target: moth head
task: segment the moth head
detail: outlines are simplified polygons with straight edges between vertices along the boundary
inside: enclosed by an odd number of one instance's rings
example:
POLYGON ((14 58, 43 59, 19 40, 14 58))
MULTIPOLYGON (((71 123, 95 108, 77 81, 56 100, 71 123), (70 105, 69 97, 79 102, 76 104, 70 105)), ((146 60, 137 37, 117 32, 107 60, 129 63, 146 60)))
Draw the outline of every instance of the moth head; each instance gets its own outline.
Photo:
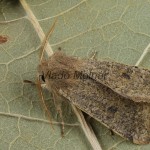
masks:
POLYGON ((45 74, 46 70, 45 70, 47 67, 48 66, 46 61, 45 61, 41 62, 41 63, 38 67, 38 75, 39 81, 45 82, 45 74))

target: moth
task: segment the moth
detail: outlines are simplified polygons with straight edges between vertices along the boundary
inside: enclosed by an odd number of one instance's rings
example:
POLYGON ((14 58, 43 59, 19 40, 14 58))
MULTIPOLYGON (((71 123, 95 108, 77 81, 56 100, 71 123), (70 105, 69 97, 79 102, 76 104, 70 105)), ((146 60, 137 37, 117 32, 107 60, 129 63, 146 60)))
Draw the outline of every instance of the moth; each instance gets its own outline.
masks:
POLYGON ((144 69, 134 66, 130 66, 113 62, 101 61, 86 59, 81 59, 66 55, 60 51, 57 51, 50 57, 46 60, 42 61, 38 68, 39 72, 39 75, 45 83, 47 88, 51 92, 53 92, 74 104, 77 107, 118 134, 123 137, 137 144, 146 144, 150 143, 150 102, 149 98, 150 86, 150 70, 144 69))
MULTIPOLYGON (((44 48, 46 44, 48 38, 52 31, 51 29, 43 43, 43 49, 41 55, 41 59, 40 63, 38 67, 38 83, 45 86, 52 94, 56 101, 57 106, 58 105, 57 109, 60 113, 60 117, 62 118, 61 107, 59 104, 60 100, 61 99, 69 101, 71 103, 87 114, 103 124, 114 132, 136 144, 146 144, 150 143, 150 70, 137 67, 138 66, 129 66, 121 63, 89 59, 84 59, 76 58, 72 56, 68 56, 61 51, 57 51, 51 56, 47 59, 43 59, 44 48)), ((55 22, 52 28, 54 28, 55 22)))

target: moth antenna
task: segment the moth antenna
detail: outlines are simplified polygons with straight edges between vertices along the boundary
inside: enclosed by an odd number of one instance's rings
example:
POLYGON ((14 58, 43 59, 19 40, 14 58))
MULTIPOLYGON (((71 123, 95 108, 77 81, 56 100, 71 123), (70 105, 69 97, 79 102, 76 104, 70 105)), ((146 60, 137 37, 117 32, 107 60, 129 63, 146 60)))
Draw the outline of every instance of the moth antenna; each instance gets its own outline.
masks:
POLYGON ((51 116, 49 111, 45 103, 44 96, 43 94, 41 85, 39 80, 36 82, 34 82, 29 80, 25 80, 22 82, 29 84, 36 85, 38 88, 41 100, 42 104, 44 108, 44 111, 45 109, 48 115, 49 121, 54 131, 54 129, 52 125, 51 116))
POLYGON ((54 30, 57 20, 57 18, 56 18, 52 26, 45 37, 42 43, 42 46, 40 56, 40 62, 42 62, 43 57, 45 49, 46 46, 49 38, 52 34, 52 33, 54 30))
POLYGON ((47 113, 50 124, 53 130, 54 130, 54 128, 52 124, 52 121, 50 112, 47 107, 45 102, 44 97, 42 90, 41 84, 39 78, 37 80, 37 84, 36 84, 39 91, 39 96, 40 94, 42 104, 46 113, 47 113))
POLYGON ((97 59, 97 55, 98 53, 99 52, 96 51, 92 52, 92 53, 90 57, 91 60, 96 60, 97 59))

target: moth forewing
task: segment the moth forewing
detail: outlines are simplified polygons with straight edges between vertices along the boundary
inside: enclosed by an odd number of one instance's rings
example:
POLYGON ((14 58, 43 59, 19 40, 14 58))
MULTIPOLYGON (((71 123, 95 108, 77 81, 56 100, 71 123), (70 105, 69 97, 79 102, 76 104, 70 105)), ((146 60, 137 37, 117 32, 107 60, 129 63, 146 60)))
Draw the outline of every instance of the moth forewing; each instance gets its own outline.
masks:
POLYGON ((80 66, 78 66, 77 70, 80 71, 84 72, 82 73, 87 73, 90 77, 106 86, 107 86, 117 93, 124 97, 129 98, 136 102, 145 102, 150 103, 150 70, 137 67, 138 66, 130 66, 123 64, 122 64, 115 62, 102 61, 92 60, 85 60, 85 62, 80 66))
POLYGON ((83 75, 85 74, 89 75, 88 76, 110 88, 115 92, 119 94, 124 97, 131 99, 136 102, 145 102, 150 103, 150 70, 137 67, 138 66, 130 66, 123 64, 118 63, 116 62, 100 61, 89 59, 83 59, 85 60, 78 59, 78 61, 77 62, 75 58, 70 59, 68 64, 67 62, 66 64, 68 58, 58 52, 55 54, 55 61, 56 59, 59 63, 60 62, 65 59, 65 61, 66 65, 70 65, 71 67, 75 67, 77 73, 77 71, 78 71, 80 75, 74 74, 76 75, 80 78, 86 77, 83 75))
MULTIPOLYGON (((84 79, 81 75, 80 78, 75 78, 74 73, 77 71, 81 71, 81 66, 84 66, 84 70, 92 69, 92 71, 99 71, 99 65, 92 61, 88 63, 88 61, 74 58, 69 56, 64 55, 62 52, 56 52, 43 64, 41 64, 40 72, 43 72, 47 87, 50 89, 55 89, 55 92, 63 97, 68 100, 83 111, 85 112, 108 127, 115 132, 133 142, 137 144, 145 144, 150 143, 150 104, 145 102, 137 103, 132 100, 127 98, 121 94, 119 94, 108 87, 104 85, 98 80, 96 80, 89 75, 82 73, 84 75, 84 79), (59 75, 63 72, 70 75, 68 78, 64 78, 64 75, 61 79, 59 75), (50 76, 53 72, 55 76, 50 76)), ((115 68, 115 63, 114 66, 115 68)), ((123 83, 123 78, 122 81, 123 83)))

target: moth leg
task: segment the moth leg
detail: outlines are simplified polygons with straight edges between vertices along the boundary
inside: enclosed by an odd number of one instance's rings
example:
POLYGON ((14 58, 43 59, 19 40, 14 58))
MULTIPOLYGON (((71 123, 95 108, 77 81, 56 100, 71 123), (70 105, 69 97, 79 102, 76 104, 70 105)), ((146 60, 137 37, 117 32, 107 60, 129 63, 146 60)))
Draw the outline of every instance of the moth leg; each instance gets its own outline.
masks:
POLYGON ((93 51, 90 55, 90 59, 95 60, 97 60, 97 56, 98 52, 97 51, 93 51))
POLYGON ((55 107, 57 111, 57 113, 58 113, 61 120, 61 134, 63 138, 64 136, 64 131, 65 127, 64 126, 64 122, 62 112, 61 105, 62 107, 61 103, 62 105, 62 100, 60 100, 60 96, 59 98, 56 94, 53 93, 53 98, 55 107))
MULTIPOLYGON (((28 84, 37 85, 37 83, 29 80, 24 80, 23 82, 28 84)), ((41 83, 41 87, 44 89, 47 89, 47 87, 45 83, 41 83)))
POLYGON ((44 96, 42 90, 42 88, 46 88, 46 84, 43 83, 42 85, 39 81, 39 80, 36 82, 34 82, 29 80, 25 80, 22 82, 29 84, 36 85, 38 87, 39 93, 41 99, 42 105, 45 111, 46 113, 47 111, 48 118, 53 130, 54 130, 53 125, 52 127, 51 115, 49 110, 45 102, 44 96))
POLYGON ((62 112, 61 106, 60 109, 58 106, 57 110, 60 116, 61 120, 61 134, 63 138, 64 136, 64 122, 62 112))

